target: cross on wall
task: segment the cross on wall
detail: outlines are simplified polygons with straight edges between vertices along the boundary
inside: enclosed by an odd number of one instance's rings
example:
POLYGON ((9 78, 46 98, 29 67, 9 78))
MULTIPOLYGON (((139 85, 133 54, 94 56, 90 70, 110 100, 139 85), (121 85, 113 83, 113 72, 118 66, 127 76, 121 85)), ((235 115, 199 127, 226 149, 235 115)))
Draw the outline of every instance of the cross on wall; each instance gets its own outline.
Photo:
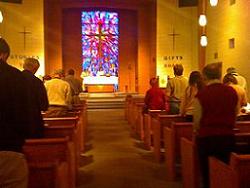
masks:
POLYGON ((180 36, 180 34, 175 33, 175 29, 173 27, 173 32, 168 34, 169 36, 173 37, 173 51, 175 51, 175 37, 180 36))
POLYGON ((24 27, 24 30, 18 33, 23 34, 23 39, 24 51, 26 48, 26 38, 28 34, 31 34, 31 32, 26 30, 26 27, 24 27))

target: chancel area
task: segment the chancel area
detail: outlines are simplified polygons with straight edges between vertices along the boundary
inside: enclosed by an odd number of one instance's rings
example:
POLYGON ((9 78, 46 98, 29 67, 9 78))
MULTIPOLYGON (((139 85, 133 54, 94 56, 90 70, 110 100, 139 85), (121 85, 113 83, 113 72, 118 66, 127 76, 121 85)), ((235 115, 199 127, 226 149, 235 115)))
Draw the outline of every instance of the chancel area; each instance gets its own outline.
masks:
POLYGON ((23 188, 82 188, 156 188, 245 188, 250 187, 250 70, 249 59, 250 33, 249 18, 250 1, 244 0, 67 0, 0 0, 0 86, 4 91, 0 96, 0 187, 8 187, 6 182, 10 180, 23 188), (22 172, 23 176, 6 167, 7 163, 22 172), (15 159, 23 160, 14 164, 15 159))

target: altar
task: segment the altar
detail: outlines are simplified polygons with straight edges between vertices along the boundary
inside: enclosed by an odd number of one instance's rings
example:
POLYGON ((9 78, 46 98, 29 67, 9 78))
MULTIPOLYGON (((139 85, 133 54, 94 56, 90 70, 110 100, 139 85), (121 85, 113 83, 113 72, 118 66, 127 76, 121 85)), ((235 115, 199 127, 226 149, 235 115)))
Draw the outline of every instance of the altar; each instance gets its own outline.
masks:
POLYGON ((115 90, 115 86, 119 85, 118 84, 118 77, 114 76, 88 76, 83 78, 83 83, 88 92, 92 93, 95 92, 114 92, 115 90))

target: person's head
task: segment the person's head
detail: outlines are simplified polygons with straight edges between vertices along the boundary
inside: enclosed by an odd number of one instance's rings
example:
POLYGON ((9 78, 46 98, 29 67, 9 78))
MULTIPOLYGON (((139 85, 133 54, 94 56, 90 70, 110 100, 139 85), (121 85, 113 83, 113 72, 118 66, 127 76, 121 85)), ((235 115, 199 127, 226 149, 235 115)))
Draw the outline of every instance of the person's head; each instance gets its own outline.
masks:
POLYGON ((205 80, 207 81, 211 80, 218 79, 220 80, 222 75, 222 63, 220 62, 216 63, 213 63, 209 64, 204 67, 202 72, 205 80))
POLYGON ((158 83, 159 80, 158 79, 154 77, 155 78, 151 78, 150 80, 150 84, 152 87, 157 86, 158 86, 159 81, 158 83))
POLYGON ((26 70, 27 70, 33 73, 34 75, 40 66, 39 61, 37 59, 33 58, 27 58, 24 60, 23 69, 26 70))
POLYGON ((204 85, 204 81, 202 75, 199 71, 195 71, 191 72, 191 73, 189 77, 189 85, 191 86, 195 86, 199 89, 201 89, 204 85))
POLYGON ((5 61, 7 60, 10 54, 10 48, 8 44, 5 39, 4 39, 0 37, 0 60, 5 61))
POLYGON ((55 78, 64 78, 65 76, 65 74, 63 70, 62 69, 58 69, 54 71, 53 76, 55 78))
POLYGON ((181 76, 183 73, 183 68, 182 64, 175 64, 173 68, 174 72, 174 75, 177 76, 181 76))
POLYGON ((229 84, 237 84, 238 83, 237 80, 233 74, 229 73, 225 75, 223 79, 223 83, 228 85, 229 84))
POLYGON ((226 72, 230 74, 237 73, 236 69, 233 67, 229 67, 226 72))
POLYGON ((68 71, 68 75, 74 75, 75 73, 76 72, 72 69, 69 69, 68 71))

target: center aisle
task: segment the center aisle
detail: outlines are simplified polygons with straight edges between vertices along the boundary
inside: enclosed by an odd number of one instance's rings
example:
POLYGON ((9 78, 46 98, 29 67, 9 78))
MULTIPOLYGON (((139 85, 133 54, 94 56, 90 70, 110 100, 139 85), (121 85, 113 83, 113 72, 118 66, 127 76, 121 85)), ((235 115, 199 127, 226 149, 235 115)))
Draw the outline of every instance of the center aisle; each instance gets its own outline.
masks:
POLYGON ((164 164, 159 164, 153 161, 152 153, 141 148, 139 141, 131 137, 128 123, 124 119, 124 110, 119 109, 111 110, 88 111, 88 142, 90 150, 86 152, 86 156, 85 160, 87 164, 83 165, 80 170, 80 174, 78 180, 78 188, 180 188, 181 184, 178 182, 167 182, 165 179, 166 176, 164 164))

